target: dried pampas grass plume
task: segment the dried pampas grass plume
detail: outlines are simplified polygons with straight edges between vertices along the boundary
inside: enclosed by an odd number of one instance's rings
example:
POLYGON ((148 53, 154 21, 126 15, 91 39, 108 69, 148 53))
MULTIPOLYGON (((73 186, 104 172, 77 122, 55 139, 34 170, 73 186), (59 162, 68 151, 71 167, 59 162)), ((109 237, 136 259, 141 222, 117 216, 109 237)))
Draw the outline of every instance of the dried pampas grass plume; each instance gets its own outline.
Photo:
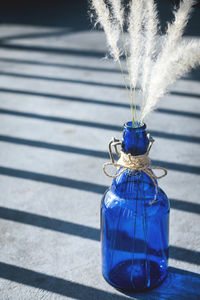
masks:
POLYGON ((166 35, 166 42, 164 46, 165 46, 165 51, 163 48, 163 53, 166 53, 164 52, 169 50, 167 49, 174 47, 176 44, 181 38, 183 34, 185 28, 188 22, 190 15, 192 11, 193 5, 198 1, 194 0, 182 0, 180 3, 180 5, 177 11, 174 12, 174 21, 172 24, 168 24, 168 29, 166 35))
POLYGON ((155 109, 157 105, 159 99, 166 93, 169 86, 173 84, 175 81, 195 67, 200 66, 200 42, 189 41, 191 42, 184 42, 179 45, 173 53, 162 71, 162 76, 158 73, 153 77, 150 88, 149 93, 149 97, 143 110, 142 109, 141 120, 144 120, 147 114, 155 109))
POLYGON ((188 22, 189 17, 193 6, 195 2, 196 4, 196 0, 183 0, 180 4, 179 9, 175 11, 174 12, 174 22, 170 24, 168 24, 168 28, 165 36, 163 45, 162 50, 160 54, 152 71, 153 74, 159 72, 160 70, 163 66, 170 56, 172 51, 180 40, 183 34, 185 28, 188 22))
POLYGON ((130 8, 129 23, 128 30, 130 37, 130 57, 129 62, 130 60, 131 77, 131 81, 133 85, 134 89, 135 88, 137 83, 138 77, 138 71, 140 60, 141 46, 142 28, 143 16, 144 0, 132 0, 130 8))
POLYGON ((119 30, 119 26, 115 23, 113 23, 110 16, 110 12, 108 8, 103 0, 92 0, 91 3, 92 9, 96 11, 97 17, 97 22, 95 22, 100 24, 104 30, 106 35, 109 48, 111 56, 117 61, 121 60, 120 59, 120 52, 118 46, 119 34, 120 34, 119 30))
POLYGON ((145 32, 146 40, 146 49, 143 68, 142 91, 145 96, 147 89, 148 81, 150 73, 151 66, 151 62, 156 49, 156 39, 158 31, 158 22, 157 9, 154 0, 146 0, 145 4, 146 6, 146 20, 145 24, 146 34, 145 32))
POLYGON ((142 122, 149 113, 156 108, 160 98, 166 93, 168 88, 172 84, 179 78, 192 69, 200 65, 200 42, 191 41, 184 42, 182 36, 189 19, 193 6, 197 0, 182 0, 178 8, 174 12, 174 21, 168 24, 167 30, 164 36, 160 53, 156 55, 158 44, 158 30, 159 24, 157 15, 157 8, 154 0, 130 0, 130 4, 129 8, 127 22, 125 18, 125 8, 121 0, 90 0, 92 8, 96 11, 97 17, 97 23, 100 23, 106 34, 110 52, 114 60, 118 62, 124 79, 124 83, 129 95, 133 122, 133 125, 136 120, 135 87, 140 82, 143 99, 141 106, 141 119, 136 121, 142 122), (128 77, 130 84, 128 89, 127 81, 123 71, 120 57, 124 52, 128 71, 128 77), (127 24, 129 45, 128 49, 125 37, 124 30, 127 24), (123 50, 121 53, 118 44, 121 35, 123 50), (142 69, 142 73, 141 80, 138 74, 140 69, 142 69), (135 115, 134 112, 134 105, 135 107, 135 115))
POLYGON ((124 7, 122 5, 122 1, 120 0, 109 0, 110 3, 112 7, 112 12, 114 17, 119 23, 121 28, 123 28, 124 22, 124 7))
POLYGON ((175 17, 174 22, 168 25, 168 29, 164 39, 162 50, 155 63, 152 69, 151 76, 149 83, 149 88, 147 98, 142 107, 141 112, 141 120, 143 121, 147 114, 148 114, 155 109, 160 98, 167 92, 167 88, 177 79, 183 75, 197 65, 189 67, 191 60, 188 63, 188 69, 186 66, 186 62, 184 62, 180 59, 183 55, 186 50, 187 55, 191 44, 193 44, 193 60, 198 60, 198 51, 199 44, 194 43, 189 43, 185 49, 180 43, 185 27, 187 24, 193 6, 196 2, 196 0, 183 0, 180 4, 178 10, 174 12, 175 17), (184 65, 185 69, 182 75, 173 77, 177 73, 171 74, 172 70, 176 65, 176 68, 181 68, 181 65, 184 65), (179 60, 176 60, 177 56, 179 56, 179 60), (195 48, 197 51, 194 51, 195 48))

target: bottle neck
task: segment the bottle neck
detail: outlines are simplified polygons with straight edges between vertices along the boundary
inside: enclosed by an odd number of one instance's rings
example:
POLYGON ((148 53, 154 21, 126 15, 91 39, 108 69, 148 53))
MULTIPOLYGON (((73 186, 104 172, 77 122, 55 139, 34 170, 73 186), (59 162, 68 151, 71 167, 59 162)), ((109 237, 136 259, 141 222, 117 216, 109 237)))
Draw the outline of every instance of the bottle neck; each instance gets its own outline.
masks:
POLYGON ((138 127, 134 127, 132 126, 132 122, 127 122, 124 126, 123 137, 122 146, 122 150, 126 153, 128 154, 129 153, 134 156, 141 155, 145 154, 147 151, 149 143, 149 141, 146 130, 146 125, 144 124, 138 124, 138 127))

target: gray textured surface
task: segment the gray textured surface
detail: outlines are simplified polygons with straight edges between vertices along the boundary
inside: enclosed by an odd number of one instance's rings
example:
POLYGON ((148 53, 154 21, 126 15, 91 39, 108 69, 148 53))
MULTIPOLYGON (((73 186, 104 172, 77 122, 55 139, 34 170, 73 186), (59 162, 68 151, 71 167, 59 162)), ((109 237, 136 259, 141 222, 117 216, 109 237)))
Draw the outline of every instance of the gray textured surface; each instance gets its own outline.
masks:
MULTIPOLYGON (((101 58, 105 52, 105 39, 103 33, 88 30, 84 7, 79 2, 69 1, 66 5, 62 0, 56 8, 51 4, 46 11, 44 7, 37 9, 34 5, 18 7, 15 11, 1 9, 0 44, 0 220, 0 299, 24 300, 33 299, 113 299, 120 300, 129 297, 108 286, 101 276, 99 230, 99 210, 101 195, 111 181, 102 174, 102 164, 107 158, 107 143, 112 136, 121 137, 122 124, 130 118, 128 102, 117 67, 101 58)), ((152 114, 146 122, 156 141, 150 154, 155 163, 168 168, 168 176, 160 181, 160 185, 167 193, 171 201, 169 277, 162 286, 148 293, 131 295, 135 299, 200 299, 200 249, 199 226, 200 203, 199 198, 200 189, 199 185, 200 165, 199 157, 200 73, 196 71, 176 83, 171 92, 160 104, 160 110, 152 114)))

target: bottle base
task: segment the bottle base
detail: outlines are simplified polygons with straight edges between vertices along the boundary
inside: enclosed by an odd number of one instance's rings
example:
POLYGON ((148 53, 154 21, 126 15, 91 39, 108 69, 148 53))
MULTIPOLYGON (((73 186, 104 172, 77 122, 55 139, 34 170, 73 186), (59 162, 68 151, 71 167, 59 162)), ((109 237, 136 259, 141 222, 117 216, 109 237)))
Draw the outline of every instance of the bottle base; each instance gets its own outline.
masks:
POLYGON ((147 265, 146 260, 140 259, 136 259, 138 260, 134 260, 134 266, 132 260, 123 261, 119 263, 109 272, 107 277, 103 274, 104 279, 111 285, 117 289, 121 291, 130 292, 143 292, 154 288, 160 285, 166 278, 168 273, 166 268, 162 270, 159 264, 154 261, 150 260, 148 263, 148 270, 149 276, 146 276, 147 272, 147 265))

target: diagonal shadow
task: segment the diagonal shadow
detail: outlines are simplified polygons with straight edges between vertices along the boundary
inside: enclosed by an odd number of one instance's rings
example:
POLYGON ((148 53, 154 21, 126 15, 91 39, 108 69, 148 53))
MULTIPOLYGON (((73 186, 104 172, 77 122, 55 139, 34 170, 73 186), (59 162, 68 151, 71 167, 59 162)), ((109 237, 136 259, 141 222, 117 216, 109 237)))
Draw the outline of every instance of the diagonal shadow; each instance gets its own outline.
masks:
MULTIPOLYGON (((89 239, 97 241, 100 241, 100 230, 95 228, 74 223, 60 220, 36 214, 26 212, 10 208, 0 207, 0 218, 6 220, 14 221, 19 223, 33 226, 62 233, 77 236, 82 238, 89 239)), ((175 246, 169 246, 169 257, 173 259, 187 262, 193 264, 200 265, 200 252, 175 246)))
POLYGON ((66 29, 62 29, 54 31, 43 32, 39 32, 24 34, 12 35, 0 38, 0 43, 12 40, 26 39, 43 38, 57 36, 65 35, 72 31, 69 29, 71 28, 64 28, 66 29))
POLYGON ((198 69, 195 69, 187 76, 183 78, 184 80, 199 81, 200 81, 200 68, 196 68, 198 69))
MULTIPOLYGON (((109 155, 108 152, 89 149, 80 148, 66 145, 62 145, 32 140, 28 139, 24 139, 16 137, 12 137, 3 135, 0 135, 0 142, 4 142, 21 145, 45 149, 70 153, 75 153, 80 155, 84 155, 92 157, 96 157, 100 158, 109 159, 109 155)), ((200 214, 200 206, 199 204, 185 201, 182 200, 170 199, 170 204, 173 209, 175 209, 193 213, 197 213, 200 214)))
POLYGON ((40 80, 64 82, 67 83, 76 84, 80 84, 92 86, 96 86, 114 88, 123 89, 125 88, 124 85, 116 84, 100 83, 102 82, 89 81, 83 80, 69 79, 53 77, 42 76, 34 75, 23 74, 7 72, 0 72, 0 76, 6 76, 19 78, 32 79, 40 80))
POLYGON ((169 267, 168 272, 168 276, 162 284, 158 287, 152 290, 148 291, 148 293, 142 292, 144 293, 123 293, 126 295, 135 299, 142 300, 169 300, 196 300, 200 298, 200 275, 196 273, 183 270, 171 267, 169 267))
POLYGON ((173 259, 182 261, 187 262, 193 264, 200 265, 200 252, 175 246, 170 246, 169 249, 169 257, 173 259))
MULTIPOLYGON (((60 82, 64 82, 74 84, 80 84, 93 86, 97 86, 113 88, 124 89, 125 88, 123 84, 111 84, 98 82, 92 81, 69 79, 54 77, 43 76, 26 74, 15 73, 7 72, 2 72, 4 71, 0 72, 0 76, 5 76, 21 78, 29 79, 42 80, 60 82)), ((163 109, 161 108, 156 110, 159 112, 162 112, 174 115, 186 116, 194 118, 200 118, 200 114, 198 113, 180 111, 168 109, 163 109)), ((187 97, 200 98, 199 94, 188 93, 178 92, 173 91, 169 94, 175 95, 178 96, 176 95, 187 97)), ((127 108, 131 107, 125 103, 125 107, 127 108)))
POLYGON ((33 181, 46 183, 64 187, 67 187, 80 190, 85 191, 91 192, 99 194, 103 194, 107 188, 106 186, 100 184, 96 184, 89 182, 77 180, 69 179, 67 178, 50 175, 39 173, 27 171, 11 168, 4 167, 0 167, 0 174, 3 175, 18 178, 29 180, 33 180, 33 181))
POLYGON ((62 123, 66 123, 74 125, 84 126, 88 127, 104 129, 109 130, 114 130, 119 131, 123 128, 120 126, 107 124, 94 122, 89 121, 75 120, 67 118, 57 117, 39 114, 33 113, 24 112, 13 110, 4 109, 0 109, 0 114, 12 115, 13 116, 29 118, 44 120, 49 121, 62 123))
MULTIPOLYGON (((0 135, 0 142, 6 142, 14 144, 23 145, 33 147, 46 149, 64 152, 73 153, 77 153, 75 154, 97 157, 107 159, 109 159, 109 155, 107 152, 90 149, 87 149, 70 146, 50 143, 45 142, 19 138, 2 135, 0 135)), ((180 200, 172 199, 171 198, 170 203, 172 208, 188 212, 196 213, 195 212, 200 214, 200 205, 195 203, 180 200)))
MULTIPOLYGON (((111 299, 116 300, 127 299, 126 296, 111 293, 95 288, 87 286, 57 277, 34 271, 6 263, 0 262, 0 277, 4 279, 47 291, 60 295, 80 300, 94 300, 111 299)), ((146 293, 127 293, 126 295, 133 297, 135 299, 143 300, 147 299, 159 299, 194 300, 199 299, 200 293, 200 275, 193 272, 185 271, 177 268, 169 267, 169 273, 167 278, 161 286, 146 293)))
MULTIPOLYGON (((1 59, 0 57, 0 62, 5 62, 10 63, 21 64, 36 65, 41 66, 52 67, 68 69, 82 70, 89 71, 100 72, 117 73, 121 74, 121 72, 119 69, 115 68, 107 68, 97 67, 82 65, 78 65, 62 63, 56 63, 48 62, 33 60, 20 59, 6 58, 2 57, 1 59)), ((124 74, 127 74, 127 71, 123 70, 124 74)))
POLYGON ((174 209, 183 211, 193 213, 200 214, 200 204, 192 202, 185 201, 181 200, 174 199, 170 199, 170 207, 174 209))
POLYGON ((21 45, 16 43, 8 44, 4 43, 0 43, 0 48, 3 49, 7 49, 15 51, 15 50, 26 51, 44 53, 53 54, 66 55, 75 56, 90 57, 97 58, 101 58, 105 56, 106 52, 97 50, 94 51, 90 50, 85 50, 73 48, 64 48, 54 47, 36 46, 30 45, 32 46, 26 45, 21 45))
MULTIPOLYGON (((99 72, 117 73, 121 74, 120 70, 116 68, 105 68, 82 65, 75 65, 63 63, 55 63, 40 61, 34 60, 6 58, 2 57, 1 59, 0 57, 0 62, 5 62, 10 63, 21 64, 36 65, 40 66, 53 67, 69 69, 81 70, 99 72)), ((193 74, 192 75, 182 78, 183 79, 187 81, 188 80, 195 81, 199 81, 200 76, 199 74, 199 70, 193 70, 191 74, 193 74)), ((186 93, 185 96, 189 95, 193 95, 195 97, 199 98, 200 96, 195 94, 190 94, 186 93)), ((127 70, 123 70, 124 74, 128 74, 127 70)), ((29 39, 29 34, 26 38, 28 37, 29 39)), ((62 30, 61 33, 62 35, 62 30)), ((184 97, 184 92, 183 95, 184 97)))
MULTIPOLYGON (((128 297, 107 292, 91 287, 46 274, 30 270, 6 263, 0 262, 0 277, 4 279, 44 290, 64 296, 80 300, 94 300, 111 299, 116 300, 126 299, 128 297)), ((177 268, 169 267, 169 273, 167 278, 161 286, 147 293, 127 293, 126 295, 142 300, 149 299, 164 299, 189 300, 197 299, 200 295, 200 275, 193 272, 185 271, 177 268)))
MULTIPOLYGON (((68 96, 60 95, 56 94, 44 93, 30 91, 26 91, 13 89, 0 88, 0 92, 6 93, 17 94, 32 96, 34 96, 53 99, 57 99, 61 100, 74 102, 87 103, 97 105, 109 106, 114 107, 118 107, 123 108, 130 109, 130 105, 125 103, 120 103, 106 100, 106 101, 92 99, 80 97, 68 96)), ((199 119, 200 118, 200 114, 198 113, 183 111, 168 109, 160 108, 156 110, 156 112, 161 113, 179 116, 195 118, 199 119)), ((139 109, 139 106, 136 105, 136 109, 139 109)))
MULTIPOLYGON (((46 229, 55 231, 68 234, 75 235, 89 239, 99 241, 99 236, 100 234, 98 230, 94 228, 69 222, 56 219, 31 213, 26 212, 14 209, 2 207, 0 207, 0 218, 2 219, 9 220, 21 223, 39 227, 46 229)), ((197 206, 198 211, 192 210, 192 213, 200 213, 200 206, 199 204, 191 203, 197 206)), ((187 202, 187 203, 187 208, 191 207, 189 202, 187 202)), ((183 202, 180 200, 175 200, 178 202, 183 202)), ((174 208, 172 204, 170 208, 174 208)), ((170 204, 171 202, 173 200, 170 200, 170 204)), ((189 210, 184 210, 187 211, 189 210)))
POLYGON ((93 99, 86 98, 80 97, 68 96, 55 94, 49 93, 44 93, 32 91, 27 91, 15 89, 12 89, 0 88, 0 92, 4 93, 15 94, 32 96, 54 99, 56 99, 66 101, 76 102, 93 104, 98 105, 108 106, 124 108, 129 108, 130 110, 130 106, 127 104, 123 103, 119 103, 111 101, 105 101, 93 99))
POLYGON ((96 157, 100 158, 109 159, 109 155, 108 152, 101 151, 90 149, 81 148, 72 146, 55 144, 53 143, 49 143, 41 141, 26 139, 15 137, 0 135, 0 142, 5 142, 19 145, 23 145, 33 147, 39 148, 52 150, 70 153, 76 154, 96 157))
POLYGON ((170 109, 163 108, 159 108, 155 110, 157 111, 156 112, 167 114, 178 116, 193 118, 195 118, 199 119, 200 117, 200 113, 191 112, 187 111, 182 111, 170 109))
POLYGON ((154 130, 149 130, 152 136, 160 138, 168 139, 172 140, 185 142, 192 143, 200 143, 200 138, 195 136, 189 136, 180 134, 172 133, 162 132, 154 130))
MULTIPOLYGON (((109 124, 95 122, 89 121, 78 120, 66 118, 50 116, 40 114, 23 112, 19 111, 4 109, 0 109, 0 114, 4 114, 19 117, 23 117, 36 119, 55 122, 63 123, 80 126, 84 126, 88 127, 114 131, 122 131, 123 127, 121 126, 109 124)), ((175 140, 194 143, 200 143, 200 137, 182 135, 178 134, 161 132, 153 130, 148 131, 150 132, 152 136, 162 138, 175 140)))
POLYGON ((68 96, 56 94, 48 93, 44 93, 32 91, 28 91, 16 89, 12 89, 0 88, 0 92, 4 93, 15 94, 33 96, 47 98, 57 99, 59 100, 75 102, 86 103, 98 105, 108 106, 124 108, 130 109, 130 105, 129 105, 125 103, 120 103, 112 101, 108 101, 108 100, 105 101, 94 99, 80 97, 68 96))
POLYGON ((172 95, 184 97, 193 98, 200 99, 200 94, 191 93, 185 92, 171 91, 170 94, 172 95))
POLYGON ((111 293, 95 288, 77 283, 57 277, 48 275, 12 265, 6 263, 0 262, 0 277, 4 279, 37 288, 54 293, 60 295, 75 299, 81 300, 94 299, 98 299, 100 300, 105 299, 122 300, 128 298, 124 296, 111 293))
POLYGON ((168 162, 159 160, 151 160, 154 166, 155 165, 161 166, 167 169, 176 171, 181 172, 194 174, 199 175, 200 173, 200 167, 198 167, 195 165, 188 165, 177 163, 168 162))
MULTIPOLYGON (((91 156, 100 158, 109 159, 109 156, 107 152, 90 149, 86 149, 72 146, 63 145, 59 145, 51 143, 44 142, 31 140, 6 136, 0 135, 0 142, 10 142, 8 143, 23 145, 32 147, 41 148, 65 152, 82 155, 87 156, 91 156)), ((159 160, 151 160, 153 164, 154 165, 158 165, 166 168, 171 170, 195 174, 200 174, 200 167, 182 164, 177 163, 173 163, 159 160)))
POLYGON ((78 236, 84 238, 93 240, 98 241, 100 240, 100 233, 98 229, 87 226, 81 225, 74 223, 65 221, 40 215, 26 212, 14 209, 2 207, 0 207, 0 218, 6 220, 14 221, 20 223, 35 226, 41 228, 50 230, 62 233, 67 234, 78 236))

